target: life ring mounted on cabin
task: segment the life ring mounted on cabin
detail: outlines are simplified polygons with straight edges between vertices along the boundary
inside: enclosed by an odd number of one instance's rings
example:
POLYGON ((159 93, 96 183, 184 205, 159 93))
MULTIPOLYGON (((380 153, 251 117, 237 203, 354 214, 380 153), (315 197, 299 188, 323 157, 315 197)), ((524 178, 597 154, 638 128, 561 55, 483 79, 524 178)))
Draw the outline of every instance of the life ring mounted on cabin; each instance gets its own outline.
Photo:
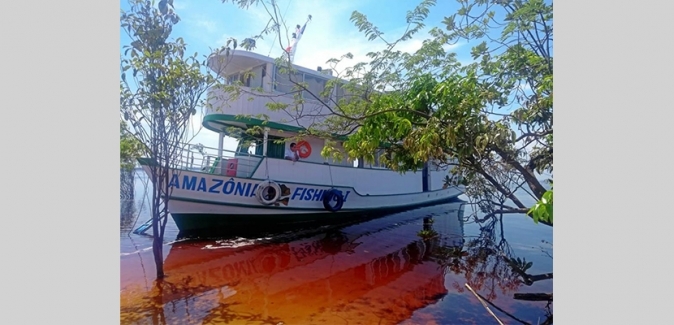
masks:
POLYGON ((331 189, 324 193, 323 200, 323 204, 325 209, 332 212, 336 212, 342 208, 344 202, 344 198, 341 191, 335 189, 331 189))
POLYGON ((303 140, 301 140, 296 144, 296 148, 298 152, 299 157, 303 159, 307 158, 311 155, 312 149, 310 145, 307 141, 303 140))
POLYGON ((260 184, 256 192, 256 197, 259 202, 265 205, 270 205, 276 202, 280 199, 281 195, 281 189, 279 185, 275 182, 271 181, 265 181, 260 184))

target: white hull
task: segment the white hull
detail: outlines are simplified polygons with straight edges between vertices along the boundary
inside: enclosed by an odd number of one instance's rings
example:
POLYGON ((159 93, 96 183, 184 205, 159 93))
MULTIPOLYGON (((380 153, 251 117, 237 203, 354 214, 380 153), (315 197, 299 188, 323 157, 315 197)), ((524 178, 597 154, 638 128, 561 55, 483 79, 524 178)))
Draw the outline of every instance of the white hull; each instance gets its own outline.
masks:
MULTIPOLYGON (((217 173, 181 170, 171 170, 171 190, 168 209, 178 228, 185 233, 189 232, 214 231, 235 226, 255 225, 260 226, 270 226, 318 221, 323 222, 340 221, 348 218, 369 215, 373 213, 387 213, 446 202, 456 198, 464 192, 463 187, 431 188, 427 191, 421 191, 421 173, 404 175, 388 170, 371 170, 358 168, 329 166, 324 164, 306 163, 266 158, 257 166, 262 166, 251 172, 252 177, 233 177, 217 173), (277 183, 281 189, 281 196, 274 204, 262 204, 256 195, 257 189, 268 178, 257 178, 259 174, 270 175, 269 179, 277 183), (344 199, 341 208, 336 211, 330 211, 324 206, 323 194, 330 189, 340 190, 344 199), (335 187, 325 182, 319 183, 329 177, 332 172, 335 187), (308 175, 316 175, 320 177, 310 177, 316 182, 308 182, 308 175)), ((150 167, 143 165, 144 171, 150 175, 150 167)), ((438 187, 438 180, 433 183, 438 187)))
POLYGON ((299 201, 297 205, 302 205, 306 207, 285 206, 281 204, 277 206, 263 206, 256 200, 230 200, 212 201, 199 198, 190 198, 173 194, 169 203, 169 211, 174 214, 202 214, 225 215, 229 214, 238 215, 281 215, 286 214, 290 215, 324 213, 341 213, 364 212, 371 210, 390 209, 403 209, 450 200, 462 194, 461 190, 454 188, 449 189, 427 193, 400 195, 396 197, 360 197, 356 199, 350 195, 348 199, 359 202, 347 204, 348 200, 344 203, 344 207, 338 211, 334 212, 329 211, 324 208, 321 201, 317 201, 308 203, 299 201))
MULTIPOLYGON (((463 187, 447 187, 425 192, 403 193, 408 187, 398 188, 403 177, 395 172, 378 170, 369 172, 379 174, 389 174, 377 181, 378 194, 370 195, 360 193, 365 189, 375 188, 370 184, 337 184, 333 187, 328 184, 287 181, 289 174, 270 179, 286 187, 279 203, 271 205, 265 205, 259 202, 255 195, 258 185, 267 179, 229 177, 222 175, 174 169, 171 183, 172 187, 169 204, 169 211, 173 214, 253 215, 339 213, 387 209, 395 209, 412 207, 450 200, 463 193, 463 187), (336 212, 327 211, 323 206, 322 194, 332 188, 338 189, 344 193, 344 202, 342 208, 336 212), (393 178, 388 185, 389 178, 393 178)), ((366 174, 368 170, 345 167, 343 173, 350 171, 366 174)), ((144 166, 145 171, 149 174, 148 166, 144 166)), ((312 165, 327 168, 327 165, 312 165)), ((361 175, 362 181, 367 180, 361 175)))

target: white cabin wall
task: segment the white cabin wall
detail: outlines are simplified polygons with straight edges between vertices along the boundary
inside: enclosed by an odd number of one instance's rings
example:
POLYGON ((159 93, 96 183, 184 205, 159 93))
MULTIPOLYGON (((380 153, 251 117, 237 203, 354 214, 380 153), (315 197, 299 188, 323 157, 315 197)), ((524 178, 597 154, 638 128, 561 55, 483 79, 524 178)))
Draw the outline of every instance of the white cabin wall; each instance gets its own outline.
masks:
POLYGON ((439 170, 441 171, 430 170, 430 184, 429 188, 431 191, 436 190, 442 189, 442 188, 444 184, 444 178, 447 174, 448 176, 448 171, 439 170))
MULTIPOLYGON (((299 158, 303 161, 319 163, 323 163, 325 160, 321 155, 321 151, 323 147, 323 143, 322 139, 312 138, 306 138, 302 139, 308 142, 311 148, 311 153, 309 157, 305 158, 299 158)), ((286 149, 289 149, 291 142, 289 141, 286 145, 286 149)), ((299 141, 291 141, 293 142, 297 143, 299 141)))
MULTIPOLYGON (((306 158, 299 158, 303 161, 318 163, 329 163, 333 165, 348 166, 353 166, 352 161, 345 159, 341 161, 334 161, 330 158, 324 158, 321 156, 321 152, 324 146, 324 139, 316 137, 305 137, 302 139, 310 144, 312 150, 310 156, 306 158)), ((288 150, 292 142, 298 143, 298 139, 289 139, 298 136, 296 132, 272 130, 268 131, 270 136, 274 136, 287 138, 285 145, 285 150, 288 150)), ((341 142, 337 142, 336 147, 338 150, 345 151, 341 145, 341 142)))
MULTIPOLYGON (((236 99, 232 99, 230 95, 218 89, 210 89, 209 94, 209 107, 205 115, 216 114, 239 115, 247 116, 265 114, 273 121, 295 127, 300 126, 306 128, 322 121, 323 117, 330 113, 329 109, 318 101, 305 97, 305 103, 301 105, 300 109, 304 117, 295 121, 296 116, 290 116, 285 112, 278 111, 274 112, 268 110, 266 104, 272 99, 243 93, 250 91, 250 87, 241 87, 244 92, 236 99)), ((248 51, 237 51, 228 55, 215 56, 208 60, 208 66, 217 71, 219 66, 224 69, 227 75, 235 74, 249 70, 264 64, 266 68, 266 72, 262 82, 262 87, 266 94, 275 94, 273 101, 291 105, 295 105, 292 94, 283 95, 274 90, 275 72, 275 65, 272 58, 248 51)), ((330 69, 324 69, 320 72, 306 67, 296 66, 300 81, 304 79, 304 74, 326 81, 335 78, 332 74, 330 69)), ((337 99, 334 87, 331 91, 333 99, 337 99)), ((324 103, 333 106, 332 101, 324 99, 324 103)), ((316 84, 316 82, 309 80, 311 85, 316 84)), ((254 88, 259 86, 259 82, 254 88)))
POLYGON ((438 190, 443 188, 445 176, 452 177, 451 172, 454 167, 453 166, 449 166, 442 168, 435 167, 433 164, 429 164, 429 168, 431 183, 430 190, 438 190))
POLYGON ((402 175, 394 171, 364 168, 344 167, 329 165, 296 162, 280 159, 268 159, 267 163, 263 162, 252 177, 261 179, 266 178, 266 169, 268 168, 270 179, 280 182, 305 183, 318 185, 322 184, 329 185, 352 187, 361 195, 384 195, 422 192, 422 172, 409 172, 402 175))
POLYGON ((332 165, 345 166, 353 167, 353 160, 350 160, 346 154, 341 142, 337 141, 334 146, 334 150, 335 149, 341 152, 344 158, 340 161, 333 160, 332 157, 328 157, 325 161, 332 165))
MULTIPOLYGON (((331 158, 325 158, 320 154, 324 146, 324 141, 322 138, 310 137, 304 137, 303 140, 308 142, 311 147, 311 153, 309 157, 305 158, 299 158, 303 161, 311 162, 316 163, 328 163, 334 165, 350 166, 353 164, 346 159, 344 159, 341 161, 335 161, 331 158)), ((285 131, 283 132, 270 132, 270 135, 280 136, 289 138, 292 137, 297 136, 297 133, 289 132, 285 131)), ((298 143, 297 139, 288 139, 285 145, 285 149, 288 150, 291 143, 298 143)), ((344 150, 338 142, 337 147, 338 150, 344 150)))
MULTIPOLYGON (((270 101, 268 98, 249 94, 242 92, 238 98, 231 98, 230 95, 219 89, 211 89, 209 92, 209 104, 206 109, 206 115, 217 114, 252 116, 263 114, 268 116, 270 121, 287 125, 293 127, 308 127, 318 122, 323 118, 315 116, 309 116, 306 114, 315 115, 320 115, 322 110, 320 105, 308 101, 299 109, 305 113, 297 120, 294 119, 298 116, 292 116, 294 108, 289 108, 287 112, 282 110, 274 111, 269 110, 266 105, 270 101)), ((277 102, 291 105, 295 105, 293 95, 282 95, 273 98, 277 102)), ((240 87, 247 92, 251 92, 251 89, 247 87, 240 87)))
MULTIPOLYGON (((311 97, 305 96, 305 102, 299 106, 298 111, 302 113, 295 113, 294 109, 295 101, 292 94, 284 94, 274 90, 274 82, 275 68, 274 64, 268 62, 266 65, 266 71, 265 76, 262 80, 263 86, 263 90, 269 94, 275 94, 274 101, 281 103, 290 105, 288 112, 282 111, 270 111, 266 105, 271 100, 267 97, 257 96, 249 94, 252 88, 243 86, 241 87, 243 91, 239 97, 234 99, 227 93, 219 89, 213 89, 209 90, 209 104, 205 115, 216 114, 222 114, 252 116, 262 114, 267 115, 271 121, 295 127, 300 126, 306 128, 322 121, 324 116, 330 112, 320 101, 316 100, 311 97), (297 115, 302 116, 298 120, 297 115)), ((325 74, 313 71, 313 76, 324 80, 334 78, 325 74)), ((303 73, 309 73, 304 69, 298 69, 301 77, 303 73)), ((332 101, 323 98, 325 104, 332 105, 332 101)), ((334 88, 331 91, 333 99, 335 99, 336 94, 334 88)))

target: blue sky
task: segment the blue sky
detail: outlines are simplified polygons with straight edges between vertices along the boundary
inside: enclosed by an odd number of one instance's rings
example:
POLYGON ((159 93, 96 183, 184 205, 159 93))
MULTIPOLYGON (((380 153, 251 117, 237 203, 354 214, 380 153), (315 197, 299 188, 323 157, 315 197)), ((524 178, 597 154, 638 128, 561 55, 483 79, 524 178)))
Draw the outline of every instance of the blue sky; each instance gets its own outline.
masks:
MULTIPOLYGON (((289 28, 293 29, 296 24, 302 25, 310 14, 313 20, 308 24, 295 53, 295 64, 313 69, 319 66, 327 67, 325 62, 331 58, 337 58, 348 52, 354 54, 353 64, 367 60, 366 53, 383 49, 383 41, 369 41, 349 20, 351 13, 355 10, 363 14, 384 33, 386 40, 395 40, 403 33, 406 27, 405 17, 407 12, 417 6, 420 0, 402 0, 398 1, 378 0, 347 0, 339 1, 277 0, 289 28)), ((174 0, 174 7, 181 20, 175 27, 172 34, 173 38, 182 37, 187 44, 187 53, 197 52, 200 56, 209 54, 212 49, 223 46, 228 38, 232 37, 240 40, 258 34, 265 26, 269 18, 267 13, 262 6, 253 6, 244 10, 229 2, 224 4, 219 0, 174 0)), ((426 22, 426 28, 411 40, 399 44, 398 49, 412 53, 420 47, 423 40, 429 38, 428 31, 435 26, 440 26, 443 18, 457 11, 459 5, 454 1, 439 1, 431 10, 426 22)), ((281 55, 281 47, 274 40, 274 34, 270 34, 262 40, 258 40, 257 47, 253 52, 274 57, 281 55)), ((203 128, 193 142, 216 148, 218 144, 217 134, 203 128)), ((470 61, 469 46, 452 46, 445 49, 456 52, 459 60, 465 62, 470 61)), ((128 36, 120 28, 120 47, 130 43, 128 36)), ((236 144, 234 140, 225 140, 226 149, 233 150, 236 144)), ((128 10, 129 6, 127 0, 121 0, 121 10, 128 10)), ((201 116, 197 115, 193 125, 200 125, 201 116)))

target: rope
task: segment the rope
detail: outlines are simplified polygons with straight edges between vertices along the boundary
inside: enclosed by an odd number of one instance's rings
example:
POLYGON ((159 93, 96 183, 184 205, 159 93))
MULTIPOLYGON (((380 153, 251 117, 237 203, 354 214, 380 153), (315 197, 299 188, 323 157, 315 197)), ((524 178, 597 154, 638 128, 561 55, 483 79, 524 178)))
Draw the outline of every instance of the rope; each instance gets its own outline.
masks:
POLYGON ((293 1, 291 0, 290 0, 287 6, 283 15, 283 17, 285 17, 287 13, 288 7, 289 9, 290 3, 293 1))
MULTIPOLYGON (((272 44, 269 51, 268 56, 270 56, 276 40, 276 38, 280 33, 280 24, 278 24, 278 31, 275 33, 274 38, 274 39, 271 44, 272 44)), ((282 19, 286 16, 288 9, 292 0, 290 0, 282 16, 282 19)))
POLYGON ((269 182, 270 178, 269 177, 268 160, 268 157, 266 156, 262 158, 265 160, 265 172, 266 178, 269 182))
POLYGON ((329 172, 331 181, 331 186, 334 190, 334 184, 331 170, 331 166, 332 165, 328 164, 329 168, 329 172))
POLYGON ((269 52, 267 56, 270 56, 275 44, 276 38, 278 34, 278 31, 276 34, 275 32, 274 39, 271 44, 269 52))

